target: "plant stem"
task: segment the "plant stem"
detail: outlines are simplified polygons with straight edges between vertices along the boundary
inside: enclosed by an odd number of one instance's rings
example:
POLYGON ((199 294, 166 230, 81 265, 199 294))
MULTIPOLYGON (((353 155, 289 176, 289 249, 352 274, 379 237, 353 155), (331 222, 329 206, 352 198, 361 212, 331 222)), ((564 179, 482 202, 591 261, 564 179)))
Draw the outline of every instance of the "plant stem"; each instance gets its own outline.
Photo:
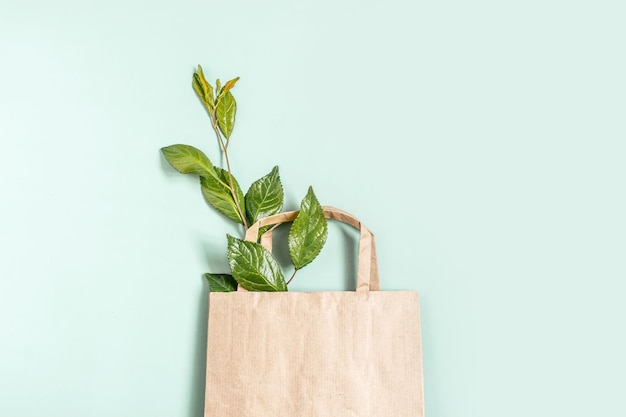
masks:
POLYGON ((224 141, 220 133, 216 117, 214 112, 211 117, 212 126, 217 136, 220 146, 225 158, 230 185, 229 188, 235 204, 237 211, 243 222, 246 231, 249 227, 249 226, 241 208, 239 200, 235 191, 234 182, 229 161, 227 146, 224 141))
POLYGON ((286 285, 290 285, 288 284, 292 281, 296 274, 298 270, 294 270, 293 274, 292 275, 286 283, 286 285))

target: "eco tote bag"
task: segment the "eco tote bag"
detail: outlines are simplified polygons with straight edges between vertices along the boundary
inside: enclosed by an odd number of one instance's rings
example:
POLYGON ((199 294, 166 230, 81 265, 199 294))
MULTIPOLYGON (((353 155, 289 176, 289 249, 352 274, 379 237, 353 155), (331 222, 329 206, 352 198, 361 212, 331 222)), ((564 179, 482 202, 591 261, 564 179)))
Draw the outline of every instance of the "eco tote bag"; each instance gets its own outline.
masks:
MULTIPOLYGON (((249 292, 242 289, 231 293, 214 292, 209 297, 208 336, 205 417, 423 417, 423 381, 418 294, 414 291, 380 291, 374 235, 352 215, 331 207, 323 207, 326 217, 347 223, 361 230, 356 291, 334 292, 249 292)), ((260 227, 294 220, 298 212, 294 211, 262 219, 247 230, 246 240, 255 241, 260 227)), ((265 247, 271 247, 271 230, 261 239, 265 247)))

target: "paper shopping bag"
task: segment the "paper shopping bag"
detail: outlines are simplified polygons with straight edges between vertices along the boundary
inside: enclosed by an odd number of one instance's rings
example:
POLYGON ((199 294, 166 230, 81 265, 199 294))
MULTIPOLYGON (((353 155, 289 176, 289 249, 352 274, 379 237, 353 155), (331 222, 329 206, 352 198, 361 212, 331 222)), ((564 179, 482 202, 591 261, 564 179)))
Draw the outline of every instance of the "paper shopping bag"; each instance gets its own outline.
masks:
MULTIPOLYGON (((209 308, 205 417, 420 417, 424 416, 422 362, 418 294, 414 291, 380 291, 374 235, 354 217, 335 208, 323 207, 326 217, 347 223, 361 230, 356 291, 334 292, 250 292, 210 293, 209 308)), ((246 239, 255 241, 260 227, 294 220, 298 211, 269 217, 259 221, 248 230, 246 239)), ((271 240, 266 237, 263 244, 271 247, 271 240)))

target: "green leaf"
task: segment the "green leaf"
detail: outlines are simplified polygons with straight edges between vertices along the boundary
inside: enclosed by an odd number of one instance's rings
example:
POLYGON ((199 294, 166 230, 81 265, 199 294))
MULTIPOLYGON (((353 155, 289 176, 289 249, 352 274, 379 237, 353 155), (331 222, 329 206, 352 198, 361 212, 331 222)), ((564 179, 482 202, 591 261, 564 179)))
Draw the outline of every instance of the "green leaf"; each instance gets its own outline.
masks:
POLYGON ((327 228, 327 222, 322 209, 313 191, 312 187, 309 187, 307 194, 301 203, 300 212, 294 221, 291 227, 288 239, 289 250, 291 258, 296 270, 300 269, 307 265, 315 259, 320 252, 326 241, 328 231, 327 228))
MULTIPOLYGON (((209 204, 210 204, 220 212, 232 220, 239 223, 245 224, 239 213, 229 187, 230 183, 229 172, 218 167, 214 167, 216 177, 211 177, 201 176, 200 179, 202 193, 209 204)), ((233 176, 233 183, 238 200, 245 217, 244 197, 243 193, 236 179, 233 176)))
POLYGON ((219 274, 205 273, 204 276, 208 281, 211 292, 231 292, 237 290, 237 283, 233 276, 229 274, 219 274))
POLYGON ((228 257, 231 270, 233 276, 242 287, 250 291, 287 291, 285 280, 279 265, 270 252, 269 252, 258 243, 246 241, 227 235, 228 241, 228 257))
POLYGON ((198 96, 207 108, 211 114, 215 106, 214 101, 214 91, 212 86, 206 80, 203 73, 202 67, 198 65, 197 73, 196 71, 193 76, 193 80, 192 84, 195 91, 198 96))
POLYGON ((270 216, 277 213, 282 209, 284 196, 283 188, 280 179, 278 168, 276 165, 270 173, 258 180, 251 185, 245 196, 246 213, 249 224, 253 224, 261 218, 270 216))
POLYGON ((161 148, 161 151, 166 159, 170 164, 174 168, 178 171, 185 174, 197 174, 203 176, 209 176, 216 177, 216 173, 215 168, 208 158, 203 152, 192 146, 180 144, 177 144, 161 148))
POLYGON ((236 108, 236 102, 234 97, 231 92, 227 92, 219 101, 217 105, 216 112, 217 120, 219 128, 227 139, 229 139, 234 127, 235 122, 236 108))
POLYGON ((258 234, 257 239, 260 239, 262 236, 264 234, 275 225, 268 225, 266 226, 260 227, 259 230, 258 234))
POLYGON ((234 87, 236 83, 240 78, 241 77, 237 77, 234 79, 230 80, 224 85, 223 89, 219 92, 220 98, 228 92, 234 87))

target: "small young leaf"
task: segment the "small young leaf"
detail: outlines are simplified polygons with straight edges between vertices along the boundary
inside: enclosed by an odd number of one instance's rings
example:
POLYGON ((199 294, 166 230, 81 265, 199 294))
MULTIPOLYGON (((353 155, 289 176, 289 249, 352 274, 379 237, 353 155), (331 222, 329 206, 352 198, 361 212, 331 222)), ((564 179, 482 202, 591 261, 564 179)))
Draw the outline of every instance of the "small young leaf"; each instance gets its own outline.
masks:
POLYGON ((229 139, 235 124, 236 106, 236 102, 234 97, 231 92, 227 92, 220 100, 217 106, 216 111, 217 120, 219 128, 227 139, 229 139))
MULTIPOLYGON (((232 220, 239 223, 244 224, 243 220, 239 214, 238 210, 230 190, 226 185, 230 185, 229 172, 218 167, 213 167, 216 173, 216 177, 211 177, 201 176, 200 179, 202 193, 209 204, 210 204, 220 212, 232 220)), ((238 201, 240 202, 241 207, 245 217, 244 197, 243 193, 236 179, 233 176, 233 182, 238 201)))
POLYGON ((296 270, 299 270, 314 260, 320 252, 326 241, 327 235, 327 222, 322 209, 313 191, 312 187, 309 187, 307 194, 301 203, 300 212, 292 224, 288 238, 289 253, 296 270))
POLYGON ((250 225, 262 218, 270 216, 277 213, 282 209, 284 196, 283 188, 280 179, 278 168, 276 165, 270 173, 253 183, 249 189, 245 196, 246 214, 250 225))
POLYGON ((161 148, 162 153, 171 166, 175 168, 178 171, 185 174, 197 174, 203 176, 207 176, 216 177, 216 173, 215 168, 208 158, 203 152, 192 146, 179 144, 161 148))
POLYGON ((212 86, 206 80, 203 73, 202 67, 198 64, 198 70, 194 73, 193 78, 192 84, 195 91, 198 96, 207 108, 211 114, 215 106, 214 101, 214 91, 212 86))
POLYGON ((222 96, 226 94, 228 92, 234 87, 236 83, 240 78, 241 77, 237 77, 234 79, 227 81, 223 88, 219 93, 220 96, 222 96))
POLYGON ((237 283, 235 279, 229 274, 219 274, 205 273, 204 276, 207 280, 209 284, 210 292, 231 292, 237 290, 237 283))
POLYGON ((287 291, 285 280, 279 265, 270 252, 257 243, 246 241, 227 235, 228 241, 228 257, 231 270, 233 276, 242 287, 250 291, 287 291))

